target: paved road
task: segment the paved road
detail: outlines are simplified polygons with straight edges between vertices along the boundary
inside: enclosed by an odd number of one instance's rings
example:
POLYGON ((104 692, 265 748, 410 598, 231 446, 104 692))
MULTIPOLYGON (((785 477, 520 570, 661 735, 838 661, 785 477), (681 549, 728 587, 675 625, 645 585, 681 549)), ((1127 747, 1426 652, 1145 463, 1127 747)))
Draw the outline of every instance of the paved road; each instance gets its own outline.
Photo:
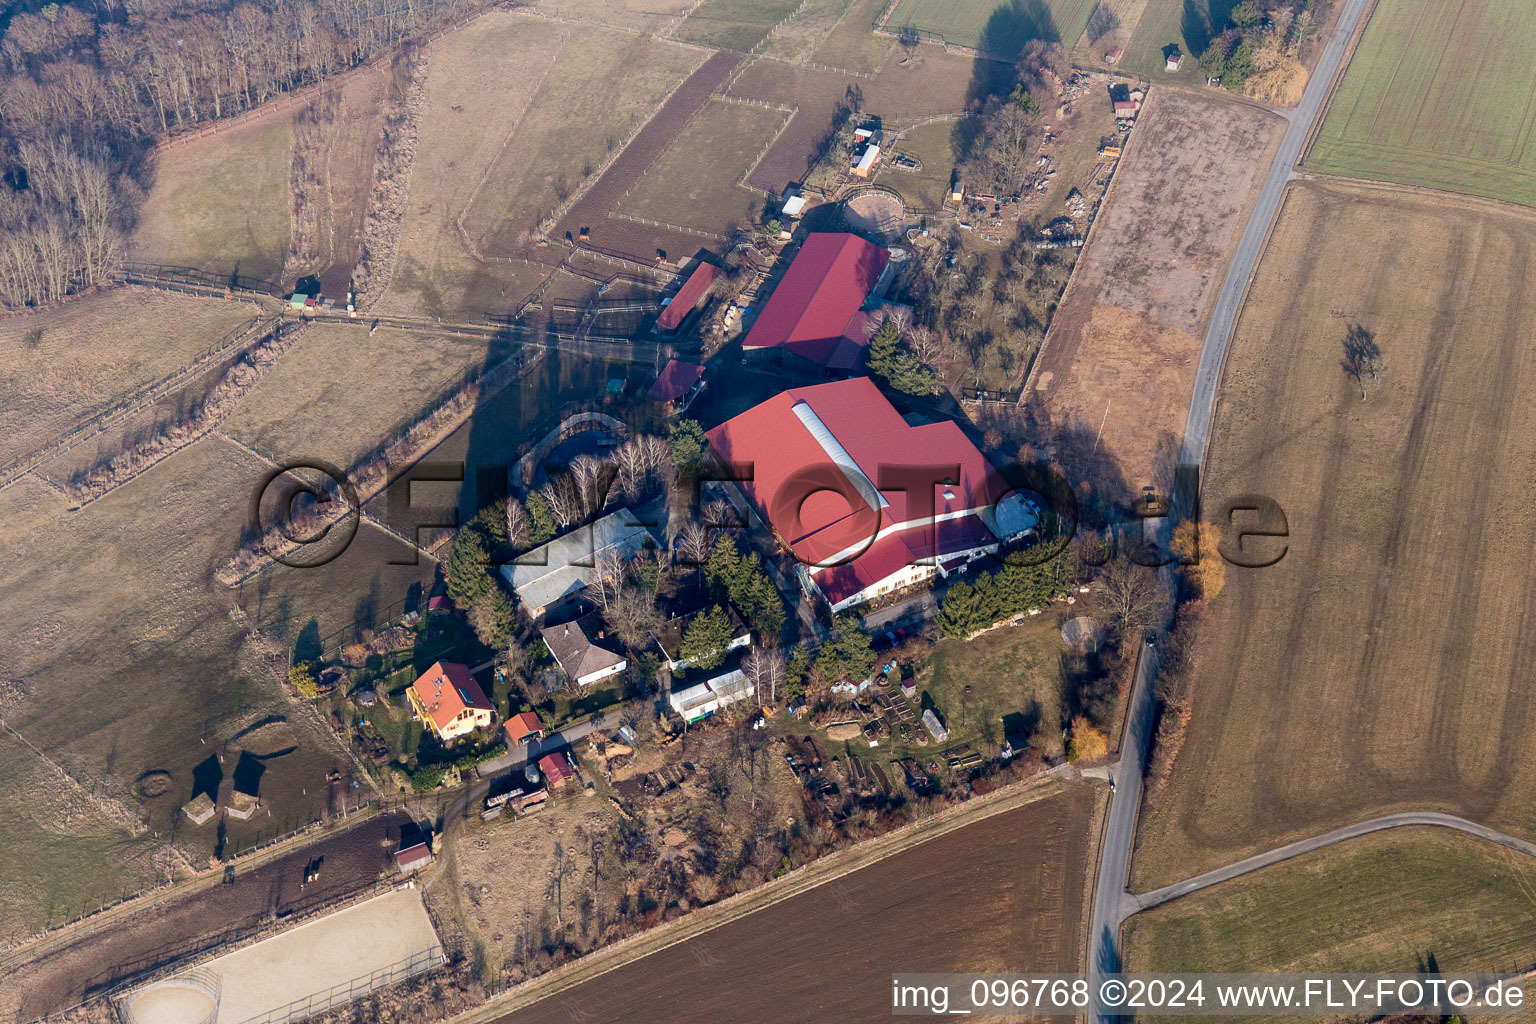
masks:
MULTIPOLYGON (((1187 514, 1204 459, 1220 372, 1239 308, 1292 172, 1368 0, 1347 0, 1335 28, 1318 61, 1265 180, 1218 297, 1204 342, 1186 424, 1178 477, 1185 483, 1176 490, 1170 523, 1187 514)), ((1099 976, 1119 968, 1118 937, 1154 708, 1153 681, 1155 658, 1142 658, 1129 700, 1128 721, 1121 758, 1114 775, 1115 787, 1103 833, 1090 932, 1089 969, 1092 990, 1097 991, 1099 976)), ((1091 1017, 1097 1022, 1111 1022, 1115 1016, 1096 1005, 1091 1017)))
POLYGON ((1536 857, 1536 845, 1463 818, 1436 812, 1405 812, 1385 816, 1342 827, 1321 835, 1295 842, 1173 884, 1141 894, 1123 894, 1120 911, 1121 918, 1168 902, 1185 895, 1300 855, 1368 834, 1404 826, 1439 826, 1458 830, 1490 841, 1532 857, 1536 857))

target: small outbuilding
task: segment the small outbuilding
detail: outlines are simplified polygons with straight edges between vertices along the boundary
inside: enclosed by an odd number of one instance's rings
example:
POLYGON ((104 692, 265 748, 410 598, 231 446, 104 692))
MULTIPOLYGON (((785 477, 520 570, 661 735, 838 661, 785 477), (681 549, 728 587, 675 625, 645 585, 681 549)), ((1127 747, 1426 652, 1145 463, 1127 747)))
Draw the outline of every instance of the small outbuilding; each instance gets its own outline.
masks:
POLYGON ((504 725, 504 734, 509 745, 522 743, 532 739, 539 739, 543 737, 544 731, 541 720, 537 714, 531 711, 526 711, 513 715, 504 725))
POLYGON ((656 320, 657 330, 670 334, 678 332, 692 313, 702 305, 708 296, 710 287, 719 275, 719 269, 710 263, 700 261, 688 276, 677 293, 666 302, 656 320))
POLYGON ((213 799, 206 793, 199 793, 190 801, 182 807, 183 814, 196 825, 200 826, 205 824, 215 816, 217 808, 213 799))
POLYGON ((668 415, 683 412, 701 389, 704 367, 694 363, 673 359, 668 362, 647 395, 649 400, 661 403, 668 415))
POLYGON ((1175 50, 1167 55, 1165 66, 1165 70, 1171 73, 1179 71, 1185 56, 1179 50, 1175 50))
POLYGON ((544 755, 538 762, 539 769, 547 782, 549 787, 557 789, 563 787, 565 783, 576 778, 576 769, 567 751, 544 755))
POLYGON ((433 861, 433 856, 429 842, 425 836, 418 835, 408 839, 403 839, 400 847, 393 856, 400 874, 407 875, 429 866, 433 861))
POLYGON ((929 733, 933 736, 935 740, 942 743, 948 740, 949 736, 948 730, 939 719, 932 708, 924 710, 922 717, 923 722, 929 733))

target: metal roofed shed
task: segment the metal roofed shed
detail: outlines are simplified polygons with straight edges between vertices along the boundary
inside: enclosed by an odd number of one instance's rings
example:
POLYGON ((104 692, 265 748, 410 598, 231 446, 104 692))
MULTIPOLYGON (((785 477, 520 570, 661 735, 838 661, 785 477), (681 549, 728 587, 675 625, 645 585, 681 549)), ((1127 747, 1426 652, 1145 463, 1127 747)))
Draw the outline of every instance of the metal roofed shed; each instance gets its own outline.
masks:
POLYGON ((537 619, 555 607, 572 601, 580 595, 593 575, 598 557, 612 551, 626 558, 657 542, 629 509, 621 509, 589 525, 577 529, 520 556, 512 563, 501 567, 500 572, 517 595, 520 605, 530 617, 537 619))
POLYGON ((680 690, 673 690, 668 703, 686 722, 691 723, 712 715, 721 708, 752 696, 756 690, 751 682, 740 669, 721 677, 680 690))
POLYGON ((665 403, 674 403, 688 396, 702 380, 705 368, 701 365, 672 358, 665 366, 647 395, 650 400, 665 403))
POLYGON ((709 289, 719 274, 718 268, 702 260, 695 267, 679 290, 665 305, 656 319, 657 328, 665 332, 675 332, 680 329, 687 318, 707 297, 709 289))
POLYGON ((798 217, 803 213, 807 204, 806 196, 800 194, 796 194, 785 198, 781 208, 781 215, 789 217, 798 217))

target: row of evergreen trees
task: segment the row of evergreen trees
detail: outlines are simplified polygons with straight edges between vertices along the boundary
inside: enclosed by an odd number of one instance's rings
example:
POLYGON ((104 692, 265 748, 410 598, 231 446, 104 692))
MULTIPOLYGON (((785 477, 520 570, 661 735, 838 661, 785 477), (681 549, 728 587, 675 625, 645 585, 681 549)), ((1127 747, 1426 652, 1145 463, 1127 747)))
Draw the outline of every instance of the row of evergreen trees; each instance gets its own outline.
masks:
POLYGON ((1038 565, 1007 564, 997 571, 979 576, 974 583, 958 582, 950 587, 941 601, 937 624, 943 635, 962 639, 1007 617, 1035 608, 1042 608, 1070 587, 1074 579, 1073 559, 1069 551, 1065 551, 1038 565))

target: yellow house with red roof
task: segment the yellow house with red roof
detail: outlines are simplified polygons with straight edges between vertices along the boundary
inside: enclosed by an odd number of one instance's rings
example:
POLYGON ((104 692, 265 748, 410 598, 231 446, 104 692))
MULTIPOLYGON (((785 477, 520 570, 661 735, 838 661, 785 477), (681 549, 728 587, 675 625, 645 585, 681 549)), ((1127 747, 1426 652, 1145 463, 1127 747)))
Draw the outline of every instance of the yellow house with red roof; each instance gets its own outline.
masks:
POLYGON ((406 691, 414 716, 425 724, 440 741, 451 741, 468 734, 478 728, 490 727, 494 719, 494 708, 472 676, 466 664, 435 662, 406 691))

